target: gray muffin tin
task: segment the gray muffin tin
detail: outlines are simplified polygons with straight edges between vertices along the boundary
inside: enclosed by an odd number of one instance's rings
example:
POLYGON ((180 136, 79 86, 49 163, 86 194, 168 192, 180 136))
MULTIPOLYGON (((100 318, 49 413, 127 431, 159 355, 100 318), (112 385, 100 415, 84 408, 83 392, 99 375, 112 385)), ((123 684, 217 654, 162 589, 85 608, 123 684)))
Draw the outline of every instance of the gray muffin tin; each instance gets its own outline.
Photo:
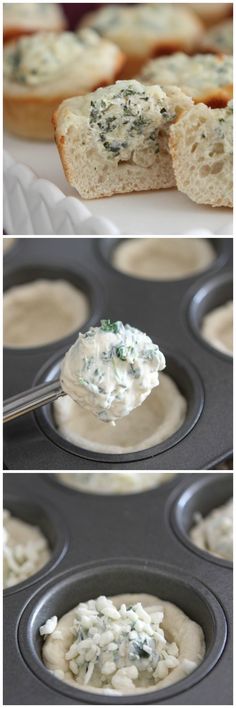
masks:
POLYGON ((216 506, 223 504, 232 494, 233 474, 225 473, 181 474, 157 488, 137 494, 116 496, 87 494, 58 483, 55 474, 4 474, 4 506, 25 521, 39 525, 48 538, 53 556, 44 568, 26 581, 4 591, 4 704, 39 705, 101 704, 228 705, 232 703, 232 563, 215 557, 195 547, 187 537, 195 510, 208 514, 216 506), (140 592, 153 594, 173 602, 203 627, 206 643, 206 654, 203 661, 193 673, 180 682, 159 691, 122 697, 111 697, 83 691, 58 680, 45 668, 41 657, 42 641, 38 633, 39 626, 55 613, 59 617, 81 601, 96 597, 100 594, 110 594, 140 592))
MULTIPOLYGON (((199 334, 199 324, 204 313, 232 298, 232 254, 233 240, 229 238, 217 238, 212 240, 216 251, 216 258, 211 267, 198 275, 174 281, 148 281, 128 276, 115 270, 111 264, 111 253, 118 243, 117 238, 65 238, 35 238, 18 240, 12 250, 4 258, 4 289, 40 277, 65 278, 82 288, 88 295, 91 307, 91 317, 80 330, 85 332, 90 325, 99 324, 100 318, 120 319, 146 331, 166 355, 168 373, 172 376, 188 403, 187 417, 180 429, 166 441, 150 449, 134 453, 115 455, 98 453, 79 448, 63 439, 57 432, 50 405, 4 426, 4 469, 73 470, 99 469, 172 470, 209 469, 232 455, 232 357, 213 349, 199 334)), ((60 360, 77 336, 76 332, 70 336, 49 345, 28 349, 4 348, 4 396, 9 397, 42 381, 58 376, 60 360)))

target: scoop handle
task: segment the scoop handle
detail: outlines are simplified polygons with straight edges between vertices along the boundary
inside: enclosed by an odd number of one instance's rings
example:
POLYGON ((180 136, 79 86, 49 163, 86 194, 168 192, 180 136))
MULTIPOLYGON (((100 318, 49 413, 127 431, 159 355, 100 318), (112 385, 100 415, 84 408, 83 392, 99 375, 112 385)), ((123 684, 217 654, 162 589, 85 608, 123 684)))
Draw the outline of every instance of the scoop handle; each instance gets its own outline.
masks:
POLYGON ((3 423, 8 422, 26 414, 42 406, 54 401, 61 396, 65 395, 61 385, 60 380, 55 380, 51 382, 42 384, 9 398, 4 401, 3 406, 3 423))

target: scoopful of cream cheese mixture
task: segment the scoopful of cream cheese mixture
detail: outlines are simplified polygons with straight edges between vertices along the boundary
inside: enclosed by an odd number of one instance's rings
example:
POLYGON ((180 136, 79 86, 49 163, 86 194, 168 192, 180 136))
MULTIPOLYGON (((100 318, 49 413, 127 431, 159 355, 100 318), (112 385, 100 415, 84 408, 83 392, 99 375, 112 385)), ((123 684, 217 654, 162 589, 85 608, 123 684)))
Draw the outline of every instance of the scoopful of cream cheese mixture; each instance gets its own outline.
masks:
POLYGON ((110 320, 101 320, 101 327, 92 327, 84 334, 80 333, 78 338, 66 354, 63 361, 61 373, 61 383, 63 390, 81 406, 89 410, 105 422, 111 422, 128 415, 133 409, 142 404, 153 388, 159 384, 159 372, 165 368, 165 358, 157 345, 152 342, 151 338, 136 328, 118 321, 112 323, 110 320))

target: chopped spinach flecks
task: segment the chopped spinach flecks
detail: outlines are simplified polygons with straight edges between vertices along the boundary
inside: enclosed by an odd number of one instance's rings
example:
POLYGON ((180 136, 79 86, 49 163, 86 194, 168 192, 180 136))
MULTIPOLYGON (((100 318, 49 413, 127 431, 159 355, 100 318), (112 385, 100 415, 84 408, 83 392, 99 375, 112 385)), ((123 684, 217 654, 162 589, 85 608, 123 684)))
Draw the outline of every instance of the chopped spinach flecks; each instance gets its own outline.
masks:
POLYGON ((110 319, 102 319, 101 322, 101 330, 105 332, 111 332, 118 333, 120 329, 121 325, 121 322, 119 321, 113 322, 112 323, 110 319))

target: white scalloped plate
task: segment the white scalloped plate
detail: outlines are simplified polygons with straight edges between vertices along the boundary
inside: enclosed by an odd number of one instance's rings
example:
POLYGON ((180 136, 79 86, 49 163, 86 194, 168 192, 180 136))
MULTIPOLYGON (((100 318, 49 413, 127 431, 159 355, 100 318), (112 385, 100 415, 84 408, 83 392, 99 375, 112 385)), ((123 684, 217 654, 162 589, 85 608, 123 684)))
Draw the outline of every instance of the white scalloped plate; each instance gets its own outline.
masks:
POLYGON ((214 209, 197 205, 175 190, 164 190, 159 192, 139 193, 128 195, 122 195, 96 200, 81 200, 76 191, 72 189, 65 179, 58 153, 55 144, 25 141, 6 135, 4 139, 4 229, 8 235, 115 235, 119 234, 128 235, 206 235, 210 234, 233 235, 232 211, 228 209, 214 209))

